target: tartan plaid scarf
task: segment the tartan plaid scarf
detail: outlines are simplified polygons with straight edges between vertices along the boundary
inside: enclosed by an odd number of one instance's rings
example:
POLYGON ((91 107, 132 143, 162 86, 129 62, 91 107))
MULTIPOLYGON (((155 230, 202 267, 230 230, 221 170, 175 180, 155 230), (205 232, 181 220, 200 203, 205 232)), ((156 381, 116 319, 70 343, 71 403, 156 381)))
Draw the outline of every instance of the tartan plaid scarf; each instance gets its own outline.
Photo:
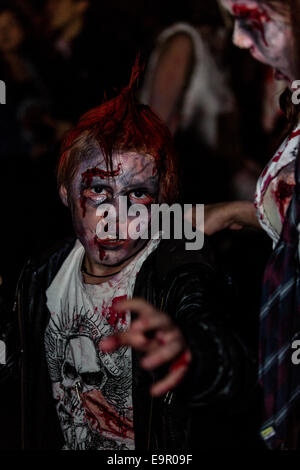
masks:
POLYGON ((300 291, 299 258, 300 202, 300 154, 298 154, 295 165, 295 177, 296 185, 293 192, 293 196, 285 218, 280 239, 267 264, 264 277, 262 297, 262 305, 260 317, 260 357, 259 380, 263 388, 264 402, 264 421, 261 430, 261 435, 270 449, 285 448, 287 436, 290 431, 288 423, 294 413, 295 408, 300 406, 300 365, 293 364, 292 359, 294 341, 300 340, 300 291))

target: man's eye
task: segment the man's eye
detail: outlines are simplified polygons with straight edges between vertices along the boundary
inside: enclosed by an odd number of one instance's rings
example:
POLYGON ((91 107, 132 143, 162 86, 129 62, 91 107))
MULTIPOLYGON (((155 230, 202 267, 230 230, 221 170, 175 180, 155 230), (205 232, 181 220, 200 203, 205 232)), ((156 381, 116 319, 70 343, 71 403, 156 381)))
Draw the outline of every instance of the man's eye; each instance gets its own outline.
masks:
POLYGON ((137 191, 132 191, 129 195, 129 200, 133 203, 147 204, 151 204, 153 202, 153 198, 147 193, 143 190, 135 190, 137 191))
POLYGON ((93 187, 92 186, 91 191, 97 194, 105 194, 105 190, 99 185, 93 187))
POLYGON ((141 197, 146 196, 145 192, 144 192, 140 190, 141 191, 137 190, 139 191, 135 191, 131 193, 134 196, 132 197, 139 198, 143 198, 141 197))
POLYGON ((82 191, 82 196, 86 198, 86 199, 90 199, 96 202, 100 202, 101 203, 105 201, 109 196, 109 192, 105 189, 99 185, 95 185, 82 191))

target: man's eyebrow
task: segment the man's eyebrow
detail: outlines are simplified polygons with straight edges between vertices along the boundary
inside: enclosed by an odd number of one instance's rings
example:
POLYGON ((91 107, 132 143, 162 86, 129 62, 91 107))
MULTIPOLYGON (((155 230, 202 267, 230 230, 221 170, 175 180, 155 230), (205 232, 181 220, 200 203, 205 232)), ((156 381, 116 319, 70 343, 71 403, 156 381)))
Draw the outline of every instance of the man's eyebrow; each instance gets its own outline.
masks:
POLYGON ((93 178, 98 177, 102 179, 108 179, 119 175, 122 168, 122 164, 120 163, 119 162, 117 169, 106 169, 106 170, 96 167, 89 168, 84 172, 81 174, 82 179, 90 182, 93 178))
POLYGON ((135 173, 130 175, 129 175, 125 173, 121 175, 120 174, 119 180, 120 182, 128 187, 139 187, 151 185, 155 183, 157 177, 157 173, 153 175, 148 176, 147 180, 143 177, 144 178, 139 179, 142 172, 143 171, 139 171, 135 173))
POLYGON ((126 189, 125 187, 124 190, 128 191, 136 189, 151 189, 150 186, 152 186, 152 181, 150 180, 154 179, 151 177, 147 180, 146 180, 126 185, 126 189))

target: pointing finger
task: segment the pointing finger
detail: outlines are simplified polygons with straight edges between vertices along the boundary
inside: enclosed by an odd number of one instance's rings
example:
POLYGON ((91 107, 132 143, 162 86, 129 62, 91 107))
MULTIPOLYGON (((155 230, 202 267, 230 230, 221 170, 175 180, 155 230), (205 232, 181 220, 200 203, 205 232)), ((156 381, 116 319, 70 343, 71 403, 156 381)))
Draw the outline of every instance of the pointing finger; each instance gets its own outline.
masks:
POLYGON ((129 310, 133 311, 142 317, 148 317, 158 312, 157 311, 150 303, 149 303, 142 299, 136 298, 133 299, 125 300, 118 303, 114 305, 114 309, 119 312, 125 310, 129 310))

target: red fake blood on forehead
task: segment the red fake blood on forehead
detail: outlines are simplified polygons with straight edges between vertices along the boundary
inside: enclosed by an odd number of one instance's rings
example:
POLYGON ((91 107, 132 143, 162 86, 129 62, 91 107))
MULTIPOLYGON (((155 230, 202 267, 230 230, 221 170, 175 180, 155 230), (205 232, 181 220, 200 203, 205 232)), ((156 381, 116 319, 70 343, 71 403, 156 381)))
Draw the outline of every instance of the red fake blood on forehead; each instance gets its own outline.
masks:
POLYGON ((83 218, 85 217, 86 211, 86 203, 87 199, 83 194, 83 193, 86 188, 90 188, 91 185, 94 177, 99 177, 102 179, 104 179, 117 176, 120 174, 121 167, 121 163, 119 163, 117 169, 115 170, 103 170, 95 167, 87 170, 82 174, 82 187, 81 192, 80 203, 83 213, 83 218))
POLYGON ((93 177, 99 176, 102 179, 118 176, 120 173, 121 167, 121 163, 119 163, 117 169, 115 170, 103 170, 95 167, 87 170, 82 174, 82 178, 83 182, 87 184, 91 184, 93 177))
POLYGON ((247 19, 251 21, 253 29, 259 31, 261 35, 264 42, 265 46, 269 46, 265 37, 264 27, 264 23, 269 22, 270 19, 266 12, 261 11, 257 8, 250 8, 245 5, 233 5, 233 13, 237 18, 242 19, 247 19))
POLYGON ((292 197, 294 185, 289 184, 282 180, 278 182, 278 185, 276 190, 274 193, 275 198, 280 214, 282 221, 284 220, 285 214, 285 208, 286 204, 291 197, 292 197))

